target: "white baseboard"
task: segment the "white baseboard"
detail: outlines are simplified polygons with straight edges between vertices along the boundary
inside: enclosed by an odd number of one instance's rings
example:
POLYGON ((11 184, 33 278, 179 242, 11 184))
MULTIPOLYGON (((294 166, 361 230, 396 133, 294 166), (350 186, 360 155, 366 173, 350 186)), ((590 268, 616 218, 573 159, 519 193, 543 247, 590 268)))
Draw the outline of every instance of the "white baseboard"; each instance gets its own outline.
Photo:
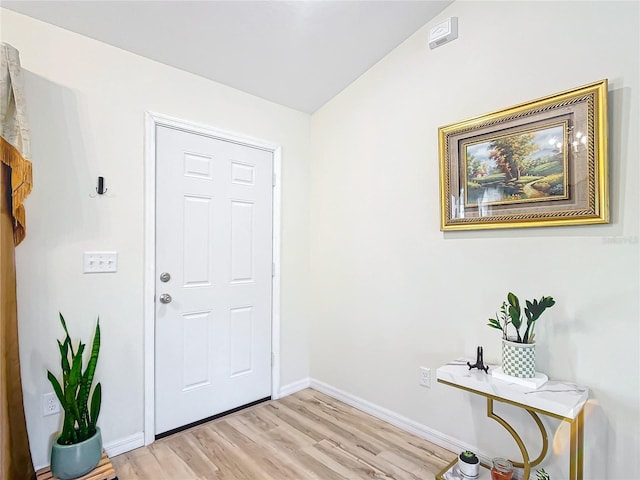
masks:
POLYGON ((310 378, 305 378, 294 382, 280 387, 280 388, 275 399, 284 397, 305 389, 310 387, 311 382, 310 378))
POLYGON ((394 412, 348 393, 318 380, 310 379, 310 388, 314 389, 368 414, 439 446, 455 453, 459 453, 465 450, 470 450, 476 453, 481 461, 491 465, 491 457, 478 453, 477 447, 467 444, 447 435, 394 412))
POLYGON ((139 432, 127 437, 126 437, 104 445, 104 448, 108 456, 111 457, 133 450, 140 447, 144 446, 144 432, 139 432))

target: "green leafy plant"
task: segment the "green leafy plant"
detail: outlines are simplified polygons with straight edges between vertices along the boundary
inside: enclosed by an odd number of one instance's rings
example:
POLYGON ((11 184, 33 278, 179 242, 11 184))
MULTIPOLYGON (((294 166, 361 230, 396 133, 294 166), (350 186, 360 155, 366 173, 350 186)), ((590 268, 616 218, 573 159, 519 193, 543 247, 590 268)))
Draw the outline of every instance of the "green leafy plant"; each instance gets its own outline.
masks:
POLYGON ((83 373, 83 356, 85 345, 79 341, 78 349, 74 350, 63 315, 59 314, 60 320, 66 336, 63 342, 58 341, 59 350, 61 355, 62 383, 48 370, 48 378, 64 411, 64 418, 62 431, 57 442, 62 445, 71 445, 82 442, 95 434, 97 421, 101 404, 101 384, 97 383, 94 389, 89 403, 90 390, 92 385, 100 348, 100 334, 99 319, 97 320, 90 356, 86 368, 83 373))
POLYGON ((460 459, 466 463, 473 464, 479 463, 479 459, 477 457, 473 452, 467 450, 460 453, 460 459))
POLYGON ((550 478, 549 474, 545 472, 544 468, 543 468, 536 470, 537 480, 550 480, 550 478))
POLYGON ((496 318, 490 318, 487 325, 493 328, 500 329, 503 333, 503 339, 513 341, 517 343, 534 343, 534 331, 535 323, 546 309, 552 307, 556 302, 551 296, 543 296, 540 300, 526 301, 524 312, 526 319, 526 326, 523 336, 520 331, 523 324, 522 309, 518 297, 510 291, 507 296, 507 301, 502 303, 500 313, 496 313, 496 318), (516 332, 516 338, 510 338, 507 333, 509 324, 513 326, 516 332))

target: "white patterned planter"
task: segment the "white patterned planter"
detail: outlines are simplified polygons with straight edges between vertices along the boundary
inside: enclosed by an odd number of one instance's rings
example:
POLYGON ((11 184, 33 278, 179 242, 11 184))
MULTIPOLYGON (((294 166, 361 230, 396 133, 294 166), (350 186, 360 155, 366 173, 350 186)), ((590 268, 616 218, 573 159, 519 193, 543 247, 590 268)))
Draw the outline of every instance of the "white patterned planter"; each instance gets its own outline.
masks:
POLYGON ((527 344, 513 342, 503 339, 502 352, 502 369, 505 374, 516 377, 523 378, 530 378, 535 377, 535 343, 527 344))

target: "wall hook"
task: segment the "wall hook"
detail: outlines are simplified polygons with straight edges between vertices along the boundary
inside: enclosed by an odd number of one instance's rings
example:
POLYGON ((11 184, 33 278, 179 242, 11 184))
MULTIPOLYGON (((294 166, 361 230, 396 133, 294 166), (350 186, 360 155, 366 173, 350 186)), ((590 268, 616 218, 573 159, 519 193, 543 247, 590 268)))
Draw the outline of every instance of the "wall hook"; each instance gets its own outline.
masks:
POLYGON ((98 178, 97 185, 95 189, 95 193, 93 192, 89 193, 89 197, 91 198, 95 198, 99 196, 112 197, 115 195, 112 193, 108 193, 107 195, 108 190, 105 186, 105 181, 104 177, 100 176, 98 178))
POLYGON ((104 186, 104 177, 100 176, 98 178, 98 185, 96 188, 96 190, 97 194, 101 195, 106 193, 108 191, 107 190, 104 186))

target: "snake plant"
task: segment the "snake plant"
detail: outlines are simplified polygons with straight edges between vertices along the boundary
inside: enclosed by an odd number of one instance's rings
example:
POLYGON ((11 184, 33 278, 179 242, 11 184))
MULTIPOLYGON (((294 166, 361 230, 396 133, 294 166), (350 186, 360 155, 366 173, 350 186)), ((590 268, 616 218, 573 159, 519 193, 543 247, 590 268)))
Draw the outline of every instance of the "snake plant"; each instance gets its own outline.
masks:
POLYGON ((539 301, 534 299, 533 301, 526 300, 526 306, 524 310, 526 318, 526 328, 523 335, 520 334, 520 328, 523 323, 522 311, 518 297, 509 291, 507 298, 508 303, 504 301, 501 307, 499 316, 497 313, 496 318, 490 318, 487 325, 497 329, 502 330, 504 339, 513 341, 517 343, 534 343, 534 331, 535 323, 546 309, 555 305, 555 300, 549 296, 543 296, 539 301), (517 337, 513 339, 507 338, 507 328, 510 323, 516 330, 517 337))
POLYGON ((63 342, 58 341, 59 350, 61 355, 62 383, 48 370, 48 378, 64 411, 64 418, 62 431, 57 442, 62 445, 71 445, 79 443, 93 436, 96 431, 96 426, 101 404, 101 384, 97 383, 94 389, 89 404, 89 396, 97 363, 100 346, 100 336, 99 317, 96 326, 90 356, 86 368, 83 373, 83 356, 85 344, 79 343, 77 350, 74 350, 66 323, 61 313, 60 320, 66 336, 63 342))

